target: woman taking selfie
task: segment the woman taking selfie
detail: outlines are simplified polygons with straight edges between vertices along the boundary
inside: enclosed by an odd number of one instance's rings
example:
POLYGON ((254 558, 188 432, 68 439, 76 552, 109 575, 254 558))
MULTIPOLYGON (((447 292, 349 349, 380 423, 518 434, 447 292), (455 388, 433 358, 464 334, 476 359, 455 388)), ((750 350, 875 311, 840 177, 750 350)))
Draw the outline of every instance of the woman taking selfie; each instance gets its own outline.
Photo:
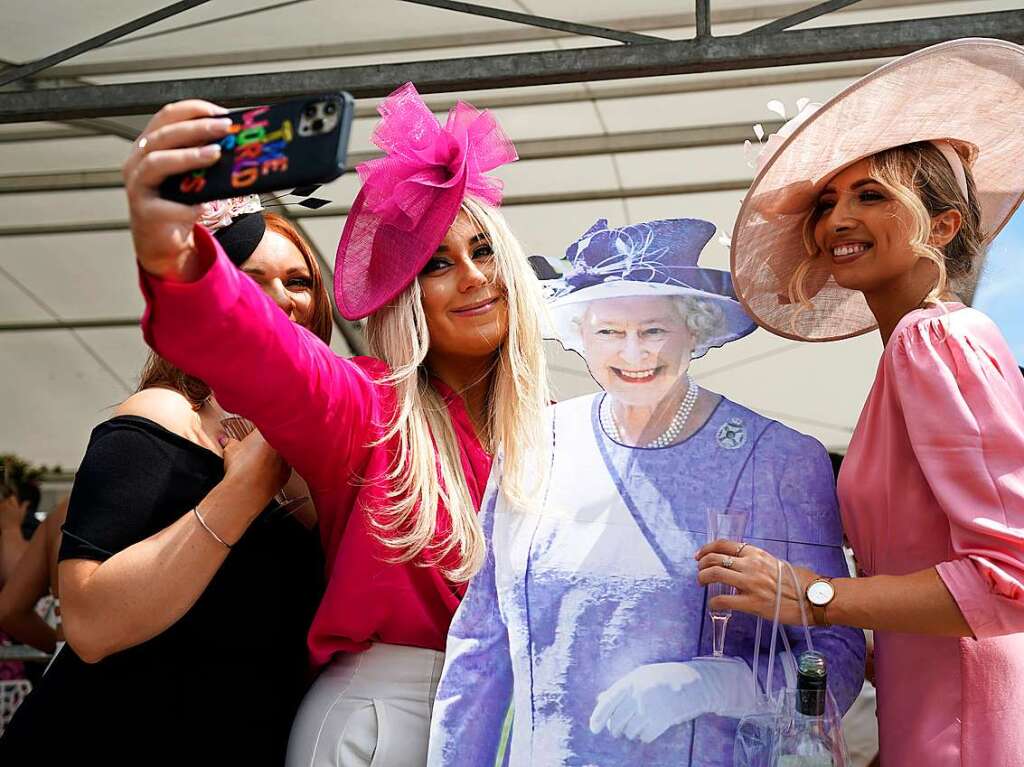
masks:
MULTIPOLYGON (((226 438, 220 421, 226 416, 206 384, 153 354, 141 374, 139 391, 119 406, 114 417, 94 429, 72 491, 58 558, 63 627, 67 642, 34 692, 24 701, 0 742, 0 764, 252 764, 278 767, 284 760, 290 725, 308 682, 305 635, 323 588, 318 539, 303 509, 291 515, 269 502, 288 476, 287 466, 256 432, 239 442, 226 438)), ((330 339, 330 303, 308 245, 282 217, 259 212, 250 200, 247 205, 217 204, 205 220, 214 227, 238 277, 268 299, 268 308, 286 321, 330 339)))
POLYGON ((460 102, 442 128, 409 83, 383 102, 374 140, 388 155, 359 167, 363 186, 348 215, 335 269, 335 295, 342 314, 351 319, 366 317, 370 357, 341 359, 316 337, 284 320, 261 293, 231 269, 215 240, 196 224, 193 208, 160 200, 155 189, 166 176, 213 164, 219 151, 196 146, 219 139, 227 130, 210 103, 191 101, 166 106, 145 130, 146 144, 126 166, 134 239, 147 301, 146 340, 163 355, 211 384, 224 406, 250 419, 307 482, 317 507, 329 582, 308 637, 313 662, 322 672, 304 701, 291 734, 289 765, 416 765, 425 762, 430 712, 450 620, 484 551, 477 511, 495 450, 504 451, 508 493, 525 496, 543 467, 542 412, 548 400, 540 337, 541 293, 525 257, 497 210, 501 184, 484 173, 516 158, 513 148, 492 117, 460 102))
MULTIPOLYGON (((864 577, 825 579, 803 569, 804 585, 818 625, 838 624, 874 629, 881 763, 887 766, 1024 765, 1024 536, 1024 382, 1006 342, 988 317, 960 303, 953 291, 976 273, 985 246, 1008 220, 1024 193, 1024 48, 995 40, 962 40, 925 49, 879 69, 813 112, 805 110, 787 138, 764 164, 743 204, 733 239, 733 276, 741 300, 762 326, 786 337, 825 342, 878 329, 885 349, 839 476, 840 513, 864 577)), ((720 598, 719 604, 767 616, 773 602, 775 559, 758 548, 722 540, 699 551, 702 581, 734 585, 740 593, 720 598), (722 568, 723 557, 735 557, 731 569, 722 568)), ((799 623, 797 593, 788 587, 782 619, 799 623)))

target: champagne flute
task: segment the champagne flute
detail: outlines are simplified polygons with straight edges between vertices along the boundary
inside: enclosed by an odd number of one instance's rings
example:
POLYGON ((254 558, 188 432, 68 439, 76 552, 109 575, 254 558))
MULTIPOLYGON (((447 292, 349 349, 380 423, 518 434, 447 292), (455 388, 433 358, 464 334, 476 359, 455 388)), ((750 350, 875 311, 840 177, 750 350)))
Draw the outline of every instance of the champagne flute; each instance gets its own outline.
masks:
MULTIPOLYGON (((256 429, 254 425, 250 420, 236 414, 230 414, 225 411, 225 417, 219 422, 227 435, 239 441, 256 429)), ((309 496, 289 497, 283 488, 273 497, 276 503, 284 511, 286 516, 294 512, 311 500, 309 496)))
MULTIPOLYGON (((731 508, 707 509, 707 543, 721 539, 742 542, 745 533, 749 515, 749 511, 731 508)), ((714 609, 708 608, 713 630, 713 640, 712 657, 720 658, 724 656, 725 635, 732 611, 728 609, 714 609)), ((735 594, 735 588, 721 583, 712 583, 707 586, 707 594, 708 604, 715 596, 735 594)))

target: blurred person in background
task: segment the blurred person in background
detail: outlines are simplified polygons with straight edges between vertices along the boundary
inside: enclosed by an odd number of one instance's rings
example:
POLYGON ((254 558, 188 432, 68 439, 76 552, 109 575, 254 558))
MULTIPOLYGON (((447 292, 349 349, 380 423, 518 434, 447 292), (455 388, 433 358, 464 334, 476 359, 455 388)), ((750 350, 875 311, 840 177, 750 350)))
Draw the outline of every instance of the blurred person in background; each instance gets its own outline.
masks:
MULTIPOLYGON (((38 524, 35 519, 41 496, 37 480, 40 472, 18 456, 11 454, 0 455, 0 588, 9 580, 30 544, 24 529, 32 529, 31 523, 38 524)), ((23 679, 26 674, 25 664, 19 661, 0 661, 0 680, 23 679)), ((0 645, 9 645, 13 643, 12 637, 8 636, 0 624, 0 645)))
POLYGON ((28 540, 38 523, 35 517, 41 497, 38 481, 40 471, 14 454, 0 455, 0 585, 8 578, 28 544, 28 540))
POLYGON ((57 624, 59 597, 57 568, 61 529, 66 517, 68 499, 64 498, 37 528, 13 571, 0 590, 0 629, 16 640, 44 652, 53 654, 62 635, 57 624), (54 602, 44 610, 36 606, 49 595, 54 602), (52 616, 49 622, 45 616, 52 616))

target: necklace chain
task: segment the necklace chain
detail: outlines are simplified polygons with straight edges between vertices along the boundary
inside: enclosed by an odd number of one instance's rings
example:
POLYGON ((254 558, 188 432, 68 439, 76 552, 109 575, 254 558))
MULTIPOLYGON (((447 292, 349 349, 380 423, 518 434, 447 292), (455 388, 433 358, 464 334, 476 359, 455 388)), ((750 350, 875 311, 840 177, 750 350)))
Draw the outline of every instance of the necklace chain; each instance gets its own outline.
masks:
MULTIPOLYGON (((673 444, 678 438, 690 417, 699 394, 699 388, 692 378, 687 375, 688 387, 687 392, 667 428, 654 440, 643 446, 647 448, 662 448, 673 444)), ((600 419, 605 430, 614 441, 623 443, 620 430, 616 422, 609 397, 605 396, 600 412, 600 419)))

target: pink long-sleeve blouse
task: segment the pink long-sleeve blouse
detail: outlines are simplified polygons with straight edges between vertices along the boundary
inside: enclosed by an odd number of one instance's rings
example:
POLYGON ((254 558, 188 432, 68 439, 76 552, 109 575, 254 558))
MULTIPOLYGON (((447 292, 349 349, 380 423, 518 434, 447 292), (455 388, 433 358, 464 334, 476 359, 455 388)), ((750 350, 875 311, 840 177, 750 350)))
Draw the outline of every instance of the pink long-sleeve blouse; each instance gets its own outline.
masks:
POLYGON ((864 575, 904 575, 934 566, 975 634, 973 638, 953 638, 876 631, 875 657, 882 764, 888 767, 1019 767, 1024 764, 1024 464, 1024 380, 1007 345, 995 325, 984 314, 956 303, 909 313, 899 323, 886 346, 838 479, 842 520, 864 575))
MULTIPOLYGON (((439 566, 423 566, 421 562, 393 563, 396 551, 381 544, 372 525, 372 513, 381 507, 387 487, 382 478, 390 467, 397 439, 375 446, 395 408, 393 386, 381 380, 389 373, 383 361, 367 357, 345 359, 337 356, 313 334, 292 322, 249 278, 232 266, 217 242, 202 226, 194 227, 198 252, 206 271, 200 279, 189 283, 165 281, 141 271, 140 283, 148 305, 142 322, 146 340, 163 357, 206 382, 226 409, 251 418, 269 442, 307 482, 318 512, 320 532, 325 553, 328 585, 308 635, 313 665, 324 665, 335 653, 362 651, 375 641, 444 651, 448 627, 466 587, 444 579, 439 566)), ((478 509, 492 461, 478 440, 462 399, 436 378, 434 384, 444 398, 457 436, 462 465, 473 502, 478 509)), ((441 503, 438 510, 438 536, 450 530, 449 514, 441 503)), ((454 554, 437 565, 452 566, 454 554)))

